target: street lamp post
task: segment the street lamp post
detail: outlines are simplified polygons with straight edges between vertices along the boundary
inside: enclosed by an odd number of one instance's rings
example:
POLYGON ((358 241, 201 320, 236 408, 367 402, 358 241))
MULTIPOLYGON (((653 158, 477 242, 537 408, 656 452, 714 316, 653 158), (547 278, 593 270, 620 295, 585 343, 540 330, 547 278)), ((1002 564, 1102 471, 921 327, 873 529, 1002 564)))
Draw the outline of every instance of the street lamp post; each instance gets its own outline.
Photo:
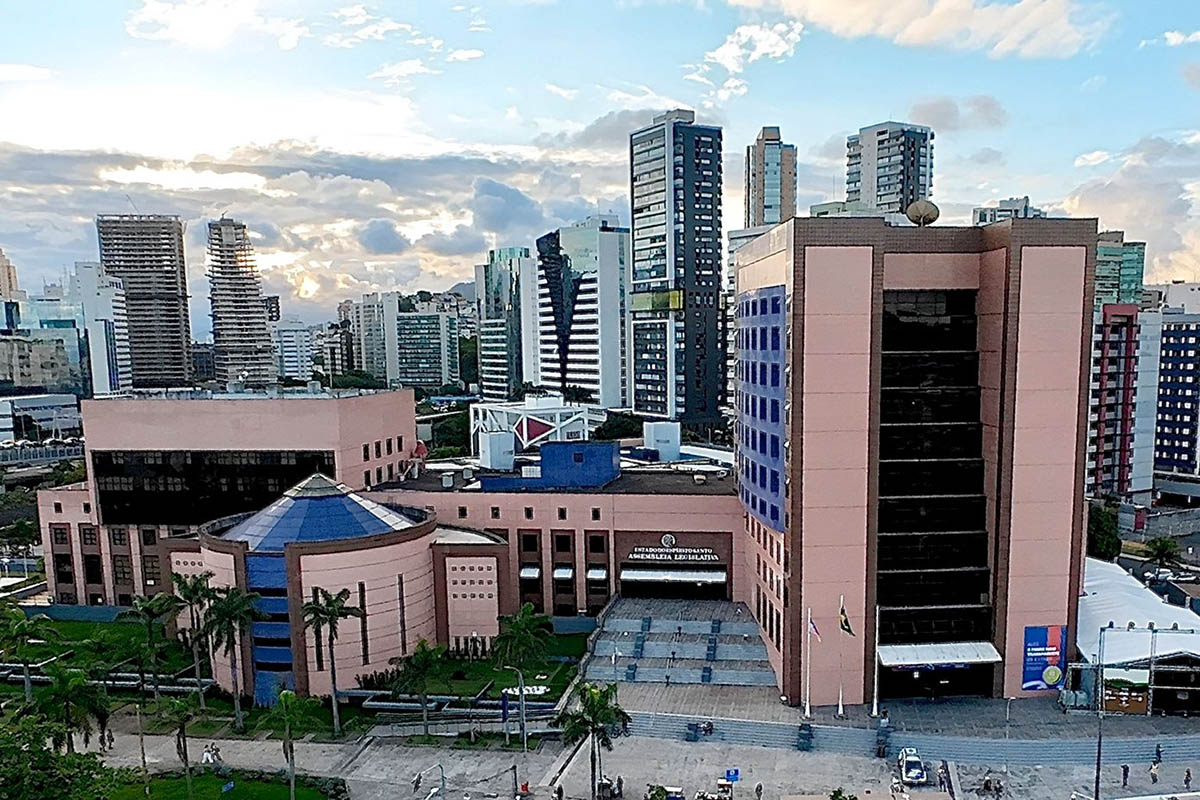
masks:
POLYGON ((1006 713, 1005 736, 1005 774, 1008 775, 1009 771, 1010 751, 1009 749, 1010 737, 1011 707, 1014 697, 1006 697, 1006 713))
POLYGON ((523 752, 527 752, 526 704, 525 697, 525 683, 522 671, 512 666, 506 665, 502 668, 512 670, 517 674, 518 680, 519 702, 519 710, 522 745, 523 752))
POLYGON ((1093 800, 1100 800, 1101 767, 1102 761, 1102 747, 1104 708, 1104 642, 1105 634, 1108 628, 1102 627, 1099 631, 1097 666, 1097 674, 1095 684, 1097 699, 1097 742, 1093 800))

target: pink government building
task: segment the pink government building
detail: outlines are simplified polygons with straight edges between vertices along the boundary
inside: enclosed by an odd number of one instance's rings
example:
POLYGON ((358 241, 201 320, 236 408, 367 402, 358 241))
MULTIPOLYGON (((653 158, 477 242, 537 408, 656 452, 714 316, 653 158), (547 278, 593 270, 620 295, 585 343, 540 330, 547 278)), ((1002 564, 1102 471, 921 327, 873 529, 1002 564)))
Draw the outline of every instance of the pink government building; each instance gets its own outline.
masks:
MULTIPOLYGON (((796 218, 738 250, 736 450, 686 449, 681 460, 662 464, 654 452, 585 441, 547 443, 506 471, 482 468, 475 458, 430 463, 417 439, 412 392, 118 398, 83 402, 88 482, 39 493, 39 506, 50 593, 58 604, 127 606, 134 596, 170 590, 170 573, 212 572, 212 582, 257 592, 265 615, 242 644, 243 685, 263 704, 283 685, 316 695, 329 693, 327 655, 303 625, 300 608, 317 588, 347 591, 366 616, 343 623, 335 654, 342 686, 384 668, 425 639, 460 653, 486 654, 504 616, 527 602, 560 622, 608 611, 588 675, 596 679, 661 680, 665 636, 687 639, 685 652, 671 654, 675 681, 772 685, 788 703, 833 704, 841 687, 846 703, 929 695, 1017 696, 1053 690, 1073 647, 1084 539, 1083 481, 1095 220, 1017 219, 984 227, 898 227, 876 218, 796 218), (680 622, 651 618, 666 607, 680 622), (843 604, 852 635, 839 631, 843 604)), ((216 678, 229 689, 228 664, 217 663, 216 678)))

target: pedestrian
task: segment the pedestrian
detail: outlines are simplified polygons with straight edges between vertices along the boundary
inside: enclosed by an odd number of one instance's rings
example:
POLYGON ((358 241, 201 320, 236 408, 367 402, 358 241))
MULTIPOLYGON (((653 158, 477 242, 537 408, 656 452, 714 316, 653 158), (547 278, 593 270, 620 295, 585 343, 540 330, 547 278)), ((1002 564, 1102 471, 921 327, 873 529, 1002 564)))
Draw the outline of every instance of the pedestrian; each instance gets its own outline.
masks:
POLYGON ((671 678, 669 672, 665 677, 666 686, 669 687, 670 685, 671 678))
POLYGON ((1128 764, 1122 764, 1121 768, 1122 784, 1122 788, 1128 788, 1128 780, 1129 776, 1130 768, 1128 764))
POLYGON ((213 762, 218 765, 223 764, 220 752, 219 746, 214 743, 212 746, 212 754, 213 762))
POLYGON ((111 728, 109 728, 106 733, 107 745, 109 751, 112 751, 114 746, 114 736, 111 728))
POLYGON ((946 787, 945 786, 945 774, 942 768, 939 766, 937 773, 938 781, 938 787, 940 791, 944 791, 946 787))
POLYGON ((1162 763, 1163 759, 1162 748, 1160 743, 1157 743, 1155 750, 1155 759, 1154 759, 1156 763, 1162 763))
POLYGON ((1153 762, 1148 770, 1151 778, 1152 784, 1158 784, 1159 776, 1160 767, 1158 762, 1153 762))
POLYGON ((211 744, 206 744, 203 749, 202 758, 202 764, 212 764, 213 762, 211 744))
POLYGON ((1192 772, 1190 768, 1185 769, 1184 779, 1183 782, 1185 790, 1190 791, 1192 782, 1192 772))

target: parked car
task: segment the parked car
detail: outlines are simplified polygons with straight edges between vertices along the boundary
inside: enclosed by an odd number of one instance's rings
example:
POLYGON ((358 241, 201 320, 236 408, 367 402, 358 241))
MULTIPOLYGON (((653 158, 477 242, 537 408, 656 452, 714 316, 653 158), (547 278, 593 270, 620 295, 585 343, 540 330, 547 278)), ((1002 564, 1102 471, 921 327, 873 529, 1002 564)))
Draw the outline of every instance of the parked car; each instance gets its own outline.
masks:
POLYGON ((916 748, 910 747, 900 748, 898 756, 898 767, 901 781, 907 785, 915 785, 927 783, 927 772, 916 748))
POLYGON ((1161 568, 1147 574, 1147 577, 1150 581, 1163 582, 1174 580, 1178 577, 1175 573, 1170 570, 1163 568, 1161 568))

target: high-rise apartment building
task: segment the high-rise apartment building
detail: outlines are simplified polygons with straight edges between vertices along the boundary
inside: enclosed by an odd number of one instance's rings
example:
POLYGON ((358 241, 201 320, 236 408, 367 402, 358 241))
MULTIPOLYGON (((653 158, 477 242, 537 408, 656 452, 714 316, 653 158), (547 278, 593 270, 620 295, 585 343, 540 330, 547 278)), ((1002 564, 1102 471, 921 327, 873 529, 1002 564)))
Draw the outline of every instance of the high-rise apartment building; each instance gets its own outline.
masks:
POLYGON ((445 312, 407 312, 401 310, 404 296, 398 292, 364 294, 360 302, 355 302, 350 310, 350 325, 354 366, 391 386, 420 386, 433 389, 460 381, 458 346, 457 315, 445 312))
POLYGON ((80 320, 87 345, 88 374, 91 394, 97 396, 130 391, 133 387, 132 368, 125 292, 121 280, 106 274, 101 264, 92 262, 75 262, 75 270, 70 281, 70 294, 79 304, 80 320))
POLYGON ((476 266, 476 301, 478 321, 478 363, 480 388, 484 399, 502 401, 516 397, 523 383, 538 383, 537 315, 525 312, 537 308, 537 261, 524 246, 489 250, 487 263, 476 266))
POLYGON ((209 381, 215 381, 216 375, 213 345, 209 343, 192 342, 192 368, 193 380, 198 383, 209 381))
POLYGON ((693 111, 675 110, 656 116, 651 124, 630 135, 632 252, 627 290, 629 294, 629 403, 638 414, 677 420, 689 426, 708 426, 719 422, 720 397, 725 378, 725 344, 721 337, 722 130, 715 126, 696 124, 693 111))
POLYGON ((1139 304, 1142 297, 1145 260, 1145 242, 1126 241, 1124 231, 1105 231, 1098 234, 1094 303, 1097 309, 1106 304, 1139 304))
POLYGON ((20 293, 16 268, 12 262, 0 248, 0 301, 19 299, 20 293))
POLYGON ((580 223, 548 233, 536 240, 537 260, 537 304, 521 311, 538 322, 539 376, 536 382, 544 388, 561 391, 572 385, 590 392, 594 403, 606 408, 622 407, 626 401, 626 275, 629 247, 629 229, 618 226, 616 215, 592 216, 580 223))
POLYGON ((1016 697, 1057 689, 1055 676, 1026 676, 1026 641, 1052 642, 1066 651, 1065 631, 1075 630, 1083 558, 1086 416, 1092 318, 1088 301, 1095 261, 1095 219, 1013 220, 983 227, 893 226, 880 218, 792 218, 738 250, 738 386, 737 471, 747 521, 744 559, 758 567, 748 598, 789 702, 800 703, 809 684, 812 705, 831 705, 843 687, 846 704, 871 703, 877 686, 882 697, 961 694, 1016 697), (805 644, 808 617, 839 641, 805 644), (838 632, 842 608, 853 637, 838 632))
POLYGON ((724 289, 722 293, 722 314, 723 336, 727 352, 725 385, 720 402, 723 412, 727 416, 734 415, 737 384, 737 362, 735 357, 737 336, 737 271, 735 254, 741 247, 770 230, 773 225, 768 224, 740 230, 730 231, 727 238, 727 259, 724 289))
POLYGON ((904 213, 911 203, 931 196, 933 187, 933 130, 925 126, 896 122, 885 122, 864 128, 847 138, 847 202, 861 201, 865 206, 887 212, 904 213))
POLYGON ((776 224, 796 215, 796 145, 783 143, 778 126, 768 126, 762 128, 754 144, 747 146, 746 153, 744 200, 745 207, 744 228, 776 224))
POLYGON ((1018 198, 1010 198, 998 201, 997 205, 991 206, 975 207, 972 212, 972 225, 983 225, 1015 218, 1046 218, 1046 212, 1042 209, 1032 205, 1028 196, 1018 198))
POLYGON ((319 328, 314 328, 297 318, 285 318, 271 325, 271 332, 278 377, 307 382, 312 379, 315 358, 319 352, 318 339, 319 328))
POLYGON ((260 278, 248 232, 244 223, 223 217, 208 224, 208 265, 216 379, 223 383, 240 382, 249 387, 259 387, 276 383, 277 375, 260 278))
POLYGON ((1152 496, 1162 316, 1141 313, 1134 304, 1107 304, 1095 310, 1093 323, 1087 461, 1085 492, 1089 497, 1110 497, 1142 505, 1148 504, 1152 496))
POLYGON ((1200 401, 1197 389, 1200 383, 1200 315, 1175 308, 1165 308, 1159 311, 1145 311, 1139 315, 1143 329, 1152 333, 1156 328, 1160 334, 1157 416, 1154 444, 1154 489, 1166 504, 1196 505, 1200 498, 1200 401))
POLYGON ((121 281, 125 291, 133 381, 134 388, 153 388, 185 386, 191 383, 191 336, 182 222, 177 215, 99 215, 96 219, 101 264, 108 275, 121 281))
MULTIPOLYGON (((328 324, 322 338, 322 346, 321 353, 323 360, 323 372, 328 376, 344 375, 350 370, 354 368, 353 350, 353 334, 350 319, 348 316, 344 321, 328 324)), ((339 303, 339 313, 342 308, 339 303)))
POLYGON ((262 298, 268 323, 274 323, 281 321, 281 304, 279 295, 267 295, 262 298))

